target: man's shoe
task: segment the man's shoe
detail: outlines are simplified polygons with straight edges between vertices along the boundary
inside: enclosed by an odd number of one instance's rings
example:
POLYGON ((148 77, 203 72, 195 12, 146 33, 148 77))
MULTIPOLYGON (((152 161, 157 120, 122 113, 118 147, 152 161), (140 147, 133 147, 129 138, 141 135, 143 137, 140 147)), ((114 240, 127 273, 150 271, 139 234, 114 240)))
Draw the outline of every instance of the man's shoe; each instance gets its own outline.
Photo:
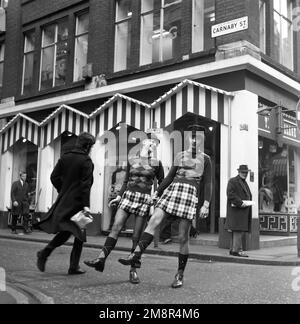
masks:
POLYGON ((232 254, 231 255, 236 257, 245 258, 249 258, 249 256, 242 252, 232 252, 232 254))
POLYGON ((79 268, 76 269, 69 269, 68 271, 68 275, 82 275, 86 273, 87 272, 79 268))
POLYGON ((129 281, 133 284, 138 284, 140 283, 140 279, 139 279, 136 271, 135 270, 131 270, 129 274, 129 281))
POLYGON ((174 282, 172 284, 172 288, 177 289, 177 288, 181 288, 183 285, 183 277, 185 277, 181 274, 177 274, 175 277, 174 282))
POLYGON ((127 259, 121 258, 117 261, 120 261, 118 262, 125 266, 132 266, 132 267, 137 269, 141 268, 141 264, 140 257, 135 253, 131 254, 126 258, 127 259))
POLYGON ((163 240, 162 244, 166 245, 172 243, 172 239, 170 238, 166 238, 168 239, 163 240))
POLYGON ((16 230, 13 230, 12 233, 13 235, 17 235, 18 234, 16 230))
POLYGON ((45 267, 47 260, 47 256, 46 258, 43 252, 44 251, 39 251, 37 254, 37 267, 41 272, 45 272, 45 267))
POLYGON ((83 263, 89 267, 94 268, 95 270, 99 272, 103 272, 104 271, 105 263, 105 258, 97 258, 93 260, 91 260, 83 261, 85 262, 83 263))

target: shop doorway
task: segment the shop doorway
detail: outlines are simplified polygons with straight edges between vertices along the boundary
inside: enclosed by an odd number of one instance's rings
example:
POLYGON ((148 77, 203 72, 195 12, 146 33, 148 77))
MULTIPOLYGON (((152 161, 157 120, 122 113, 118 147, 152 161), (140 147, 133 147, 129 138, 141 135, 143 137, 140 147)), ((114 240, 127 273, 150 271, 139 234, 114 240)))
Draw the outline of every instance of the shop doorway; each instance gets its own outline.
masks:
MULTIPOLYGON (((114 222, 116 211, 117 213, 117 207, 108 207, 109 202, 117 197, 124 182, 126 173, 128 156, 123 154, 120 151, 120 147, 125 147, 126 145, 128 154, 132 148, 138 144, 134 143, 128 143, 129 135, 133 132, 138 130, 131 126, 123 124, 119 124, 109 131, 114 135, 116 147, 115 148, 109 147, 109 143, 106 143, 104 178, 104 182, 103 211, 102 230, 104 234, 107 234, 111 229, 114 222), (124 132, 128 136, 123 136, 124 132), (122 128, 126 128, 125 132, 122 128)), ((135 221, 134 216, 130 216, 122 230, 122 235, 131 235, 133 231, 135 221)))
POLYGON ((35 209, 37 197, 36 189, 37 185, 37 174, 38 152, 38 147, 32 143, 25 139, 21 139, 13 145, 12 149, 13 155, 13 162, 12 183, 19 180, 19 176, 20 172, 27 172, 27 178, 26 182, 27 182, 29 186, 30 200, 30 209, 35 209))
MULTIPOLYGON (((180 131, 184 136, 184 132, 188 131, 188 127, 192 125, 198 125, 204 127, 206 130, 205 153, 211 157, 212 163, 213 192, 212 197, 210 212, 210 216, 205 220, 198 220, 197 225, 197 229, 202 233, 209 233, 213 234, 218 233, 218 226, 220 215, 220 124, 204 117, 190 113, 183 116, 170 125, 165 130, 171 133, 173 131, 180 131)), ((171 143, 171 154, 174 155, 174 148, 171 143)), ((184 142, 183 144, 183 150, 184 148, 184 142)))

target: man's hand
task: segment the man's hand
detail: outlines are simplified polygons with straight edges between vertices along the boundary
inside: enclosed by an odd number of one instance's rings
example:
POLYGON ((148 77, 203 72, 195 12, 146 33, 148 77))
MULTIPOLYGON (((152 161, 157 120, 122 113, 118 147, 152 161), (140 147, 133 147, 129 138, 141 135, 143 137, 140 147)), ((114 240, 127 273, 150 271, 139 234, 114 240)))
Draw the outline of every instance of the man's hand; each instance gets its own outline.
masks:
POLYGON ((115 205, 119 204, 119 203, 121 200, 121 196, 117 196, 116 198, 109 202, 108 207, 110 208, 115 205))
POLYGON ((17 201, 14 201, 13 204, 14 207, 18 207, 19 205, 17 201))
POLYGON ((88 207, 84 207, 83 210, 85 212, 90 213, 90 208, 88 207))
POLYGON ((158 194, 156 191, 151 197, 153 203, 155 204, 157 202, 158 198, 158 194))
POLYGON ((202 206, 201 210, 200 211, 200 218, 202 219, 206 219, 209 215, 209 208, 206 206, 202 206))

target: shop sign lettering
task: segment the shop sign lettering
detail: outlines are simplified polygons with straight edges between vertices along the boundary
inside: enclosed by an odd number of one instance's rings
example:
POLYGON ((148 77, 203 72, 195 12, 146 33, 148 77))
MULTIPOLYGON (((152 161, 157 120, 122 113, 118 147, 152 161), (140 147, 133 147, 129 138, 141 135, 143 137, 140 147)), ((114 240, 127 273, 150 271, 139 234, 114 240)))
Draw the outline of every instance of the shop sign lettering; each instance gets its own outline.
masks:
POLYGON ((248 17, 249 16, 247 16, 219 24, 212 26, 212 38, 213 38, 237 32, 244 30, 247 30, 249 26, 248 17))
POLYGON ((271 216, 261 216, 260 221, 260 230, 266 232, 278 232, 287 233, 288 231, 288 216, 278 215, 280 216, 273 215, 269 215, 271 216))

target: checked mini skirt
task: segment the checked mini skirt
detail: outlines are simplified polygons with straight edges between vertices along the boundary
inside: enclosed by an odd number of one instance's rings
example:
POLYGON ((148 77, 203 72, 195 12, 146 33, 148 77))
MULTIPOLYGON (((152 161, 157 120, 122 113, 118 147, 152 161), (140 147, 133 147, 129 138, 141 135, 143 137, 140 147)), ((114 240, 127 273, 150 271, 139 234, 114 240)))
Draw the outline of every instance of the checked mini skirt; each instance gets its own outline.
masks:
POLYGON ((132 214, 139 217, 148 217, 152 203, 152 199, 150 195, 138 192, 136 192, 126 191, 123 195, 122 199, 118 207, 119 208, 127 212, 127 213, 132 214))
POLYGON ((154 208, 159 208, 171 215, 174 216, 185 219, 192 220, 196 217, 197 203, 198 205, 197 188, 189 184, 184 183, 180 183, 174 182, 176 183, 172 183, 164 193, 154 208))

